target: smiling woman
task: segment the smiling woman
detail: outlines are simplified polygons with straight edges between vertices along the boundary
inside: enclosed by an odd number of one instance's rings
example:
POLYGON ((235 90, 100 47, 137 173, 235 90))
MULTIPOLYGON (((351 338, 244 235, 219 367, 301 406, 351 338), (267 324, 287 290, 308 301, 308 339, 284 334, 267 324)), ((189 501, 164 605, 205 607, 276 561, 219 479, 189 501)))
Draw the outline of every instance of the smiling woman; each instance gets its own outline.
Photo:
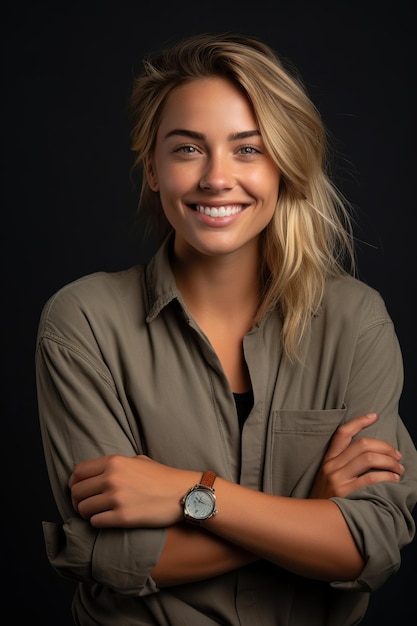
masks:
POLYGON ((62 521, 44 523, 48 557, 58 573, 79 580, 72 608, 75 624, 151 626, 239 626, 243 623, 296 626, 352 626, 363 618, 371 591, 380 587, 400 566, 402 547, 414 538, 413 508, 417 499, 417 451, 398 413, 403 377, 401 354, 394 328, 379 292, 355 278, 349 213, 326 171, 326 134, 319 115, 304 90, 271 49, 250 36, 209 34, 191 37, 146 60, 132 91, 134 170, 142 169, 141 210, 147 213, 162 239, 150 262, 120 272, 91 274, 62 288, 46 303, 39 325, 36 365, 40 423, 50 480, 62 521))
MULTIPOLYGON (((280 174, 264 145, 249 99, 230 80, 214 77, 185 83, 170 93, 163 107, 154 150, 146 161, 146 171, 150 188, 159 193, 165 216, 176 232, 174 247, 175 255, 183 265, 187 265, 187 250, 191 248, 191 254, 197 251, 208 256, 233 254, 233 262, 244 267, 246 254, 250 254, 250 267, 258 255, 258 241, 260 234, 271 220, 277 204, 280 174)), ((252 322, 254 310, 250 310, 247 323, 252 322)))

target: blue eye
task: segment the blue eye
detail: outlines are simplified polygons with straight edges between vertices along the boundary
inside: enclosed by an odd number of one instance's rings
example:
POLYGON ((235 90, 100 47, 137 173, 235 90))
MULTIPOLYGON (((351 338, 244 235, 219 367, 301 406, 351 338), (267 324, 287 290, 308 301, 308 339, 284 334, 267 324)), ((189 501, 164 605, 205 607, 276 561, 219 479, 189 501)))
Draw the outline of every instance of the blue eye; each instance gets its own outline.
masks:
POLYGON ((174 151, 180 152, 184 152, 188 154, 193 154, 196 152, 196 148, 194 146, 190 145, 182 145, 184 146, 180 146, 174 151))
POLYGON ((240 147, 240 152, 244 154, 250 155, 259 153, 259 150, 256 148, 252 146, 245 146, 241 148, 240 147))

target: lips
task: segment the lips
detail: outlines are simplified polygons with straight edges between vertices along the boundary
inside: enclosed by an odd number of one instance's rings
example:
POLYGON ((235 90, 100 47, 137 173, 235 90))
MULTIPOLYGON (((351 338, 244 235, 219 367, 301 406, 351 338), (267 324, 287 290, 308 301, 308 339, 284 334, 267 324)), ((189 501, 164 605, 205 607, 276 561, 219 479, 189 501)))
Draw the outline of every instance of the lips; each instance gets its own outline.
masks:
POLYGON ((231 205, 215 207, 209 206, 199 205, 195 205, 195 210, 205 215, 216 218, 217 217, 226 217, 237 214, 243 209, 242 205, 231 205))

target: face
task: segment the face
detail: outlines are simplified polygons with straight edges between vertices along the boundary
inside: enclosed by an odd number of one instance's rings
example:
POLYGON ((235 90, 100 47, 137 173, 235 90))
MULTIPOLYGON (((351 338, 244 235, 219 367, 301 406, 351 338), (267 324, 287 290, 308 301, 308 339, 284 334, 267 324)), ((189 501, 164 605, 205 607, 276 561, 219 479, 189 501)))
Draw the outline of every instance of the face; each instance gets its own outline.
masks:
POLYGON ((251 107, 247 99, 233 83, 223 78, 214 77, 192 81, 173 90, 165 103, 152 157, 146 163, 147 178, 151 189, 159 192, 164 212, 175 231, 174 251, 179 256, 191 251, 206 255, 226 255, 258 248, 257 243, 260 234, 272 218, 277 202, 280 173, 266 151, 251 107))

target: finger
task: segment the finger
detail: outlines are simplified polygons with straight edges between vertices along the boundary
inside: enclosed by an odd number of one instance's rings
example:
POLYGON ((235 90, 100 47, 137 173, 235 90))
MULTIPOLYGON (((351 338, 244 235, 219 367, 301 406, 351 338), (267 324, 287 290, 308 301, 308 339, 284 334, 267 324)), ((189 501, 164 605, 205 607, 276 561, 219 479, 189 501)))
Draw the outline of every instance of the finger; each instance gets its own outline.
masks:
MULTIPOLYGON (((390 443, 383 440, 362 437, 350 443, 351 444, 336 456, 331 458, 325 459, 325 463, 329 466, 329 471, 335 470, 344 467, 356 459, 361 459, 362 463, 367 461, 366 455, 381 455, 397 463, 401 458, 401 453, 393 447, 390 443)), ((365 467, 363 471, 367 469, 365 467)))
POLYGON ((372 413, 354 418, 341 426, 339 426, 332 438, 328 449, 323 460, 328 460, 337 456, 349 446, 354 436, 355 436, 362 430, 375 422, 377 418, 376 413, 372 413))
POLYGON ((401 476, 399 473, 387 471, 372 471, 361 475, 349 482, 339 486, 337 490, 337 497, 344 497, 357 490, 368 487, 368 486, 382 482, 400 482, 401 476))
POLYGON ((71 497, 73 505, 77 511, 79 509, 79 504, 83 501, 94 496, 103 492, 104 488, 102 479, 101 475, 99 476, 87 479, 74 483, 71 488, 71 497))
POLYGON ((88 519, 91 525, 96 528, 112 528, 120 526, 126 528, 137 526, 137 524, 131 520, 120 514, 120 512, 116 512, 113 510, 104 510, 94 514, 88 519))
POLYGON ((77 482, 82 481, 91 477, 96 476, 103 473, 109 458, 108 456, 105 456, 80 462, 76 465, 70 478, 68 483, 70 488, 77 482))
POLYGON ((361 475, 367 472, 378 470, 382 470, 396 473, 401 475, 404 471, 404 467, 394 457, 390 455, 367 451, 363 454, 357 456, 348 463, 341 471, 349 473, 352 477, 361 475))
POLYGON ((99 494, 81 501, 78 505, 78 511, 81 516, 85 519, 89 519, 93 516, 110 510, 114 507, 114 503, 112 503, 107 494, 99 494))

